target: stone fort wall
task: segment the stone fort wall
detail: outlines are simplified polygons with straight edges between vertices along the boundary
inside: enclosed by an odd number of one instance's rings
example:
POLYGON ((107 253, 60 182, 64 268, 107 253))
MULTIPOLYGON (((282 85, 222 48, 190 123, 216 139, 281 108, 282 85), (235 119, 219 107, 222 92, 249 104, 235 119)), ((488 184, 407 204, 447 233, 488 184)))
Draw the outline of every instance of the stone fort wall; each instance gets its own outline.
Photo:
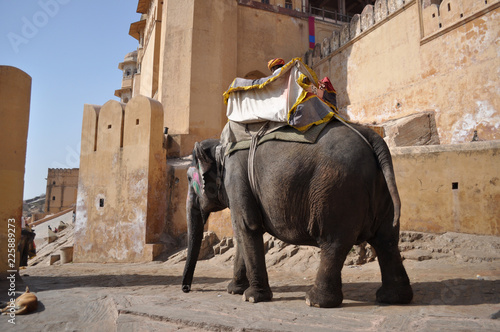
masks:
POLYGON ((167 227, 165 219, 166 183, 165 179, 166 151, 163 145, 163 108, 160 103, 144 96, 138 96, 131 99, 126 106, 114 100, 108 102, 101 107, 93 105, 85 105, 83 118, 79 184, 76 214, 74 255, 75 262, 128 262, 150 260, 161 250, 160 240, 167 227))
POLYGON ((470 142, 476 129, 480 138, 488 140, 500 139, 500 100, 498 92, 500 64, 498 60, 498 39, 500 31, 500 2, 496 0, 443 0, 440 5, 428 3, 424 9, 419 0, 377 0, 374 6, 368 6, 339 32, 335 31, 312 51, 305 53, 305 59, 320 76, 329 76, 338 93, 339 106, 346 116, 352 120, 369 123, 380 122, 431 109, 435 110, 437 128, 442 144, 470 142))

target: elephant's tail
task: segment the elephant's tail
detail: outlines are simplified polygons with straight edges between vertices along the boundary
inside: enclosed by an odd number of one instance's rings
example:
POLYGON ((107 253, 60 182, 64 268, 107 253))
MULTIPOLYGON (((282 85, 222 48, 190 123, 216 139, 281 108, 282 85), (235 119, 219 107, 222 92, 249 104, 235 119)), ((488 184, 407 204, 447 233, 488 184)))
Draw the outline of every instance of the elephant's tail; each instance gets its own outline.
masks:
POLYGON ((392 159, 389 148, 383 139, 377 134, 372 130, 365 131, 366 138, 372 147, 382 171, 392 199, 394 208, 394 212, 393 227, 398 227, 399 223, 401 207, 401 202, 396 183, 395 176, 392 159))
POLYGON ((382 171, 392 199, 394 208, 394 212, 393 227, 399 227, 400 214, 401 206, 401 202, 396 184, 395 176, 393 166, 392 159, 389 148, 383 139, 376 133, 372 130, 366 127, 362 127, 361 132, 349 124, 339 116, 334 115, 337 119, 356 133, 371 147, 376 156, 382 171))

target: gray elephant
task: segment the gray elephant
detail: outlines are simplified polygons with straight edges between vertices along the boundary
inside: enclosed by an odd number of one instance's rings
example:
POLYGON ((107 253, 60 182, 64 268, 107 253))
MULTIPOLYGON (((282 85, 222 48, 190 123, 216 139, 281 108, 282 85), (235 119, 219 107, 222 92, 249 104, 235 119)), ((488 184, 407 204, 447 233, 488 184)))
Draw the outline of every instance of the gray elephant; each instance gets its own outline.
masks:
POLYGON ((289 244, 318 246, 321 250, 320 264, 314 285, 306 294, 306 303, 311 306, 326 307, 338 307, 343 301, 341 271, 346 257, 353 245, 366 241, 374 247, 377 253, 382 276, 382 285, 375 294, 378 302, 394 304, 406 304, 412 300, 413 292, 398 249, 400 204, 390 152, 383 139, 370 129, 360 125, 352 125, 358 133, 337 121, 331 121, 321 133, 315 144, 309 144, 274 140, 265 142, 258 146, 254 158, 255 190, 251 188, 248 173, 249 150, 239 150, 225 157, 224 164, 219 156, 224 155, 219 140, 206 140, 196 144, 193 153, 193 166, 188 173, 189 187, 187 201, 188 253, 181 289, 189 293, 202 239, 204 225, 210 213, 229 207, 237 246, 234 264, 234 274, 227 291, 233 294, 243 294, 243 299, 252 302, 270 301, 273 295, 268 282, 262 234, 266 232, 289 244))

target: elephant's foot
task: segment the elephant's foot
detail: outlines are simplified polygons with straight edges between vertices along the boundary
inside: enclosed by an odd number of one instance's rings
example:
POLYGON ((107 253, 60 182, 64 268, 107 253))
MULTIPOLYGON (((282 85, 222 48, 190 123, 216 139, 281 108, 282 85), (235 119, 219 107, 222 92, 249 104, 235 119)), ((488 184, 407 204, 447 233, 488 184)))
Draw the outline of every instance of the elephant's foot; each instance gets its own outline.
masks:
POLYGON ((412 289, 410 285, 390 286, 386 286, 382 285, 376 292, 376 298, 377 302, 381 303, 392 304, 406 304, 410 303, 413 297, 413 293, 412 289))
POLYGON ((314 286, 306 293, 306 303, 310 306, 325 308, 331 308, 340 306, 343 300, 343 295, 340 289, 334 292, 329 292, 320 290, 314 286))
POLYGON ((229 294, 234 294, 232 295, 238 294, 240 295, 244 293, 245 290, 249 288, 249 284, 248 280, 241 280, 239 281, 234 279, 228 284, 227 289, 229 294))
POLYGON ((244 301, 248 301, 252 303, 263 302, 272 300, 273 294, 270 288, 264 289, 259 289, 254 287, 250 287, 244 291, 243 295, 243 299, 244 301))

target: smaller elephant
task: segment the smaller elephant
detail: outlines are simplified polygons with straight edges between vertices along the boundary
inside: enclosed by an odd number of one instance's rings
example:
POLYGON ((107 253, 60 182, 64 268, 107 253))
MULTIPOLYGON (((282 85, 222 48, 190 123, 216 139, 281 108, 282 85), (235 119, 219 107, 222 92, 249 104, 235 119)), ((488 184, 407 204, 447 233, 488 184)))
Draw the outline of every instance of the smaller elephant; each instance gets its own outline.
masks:
POLYGON ((187 201, 188 253, 182 283, 182 290, 189 293, 203 235, 203 230, 210 213, 229 207, 234 234, 238 245, 235 257, 233 279, 228 286, 228 293, 243 294, 244 299, 251 302, 270 301, 273 295, 268 282, 262 234, 266 232, 289 244, 318 246, 321 250, 320 264, 314 284, 306 294, 306 301, 310 306, 327 307, 338 307, 343 301, 341 272, 346 256, 354 245, 367 241, 376 251, 382 275, 382 285, 377 292, 377 302, 406 304, 412 300, 413 292, 398 249, 400 204, 390 152, 383 139, 369 128, 355 124, 350 128, 337 121, 330 121, 313 144, 273 140, 262 143, 255 152, 253 161, 254 177, 249 176, 249 150, 238 150, 225 156, 225 147, 217 140, 208 140, 195 144, 192 167, 188 170, 189 187, 187 201))

